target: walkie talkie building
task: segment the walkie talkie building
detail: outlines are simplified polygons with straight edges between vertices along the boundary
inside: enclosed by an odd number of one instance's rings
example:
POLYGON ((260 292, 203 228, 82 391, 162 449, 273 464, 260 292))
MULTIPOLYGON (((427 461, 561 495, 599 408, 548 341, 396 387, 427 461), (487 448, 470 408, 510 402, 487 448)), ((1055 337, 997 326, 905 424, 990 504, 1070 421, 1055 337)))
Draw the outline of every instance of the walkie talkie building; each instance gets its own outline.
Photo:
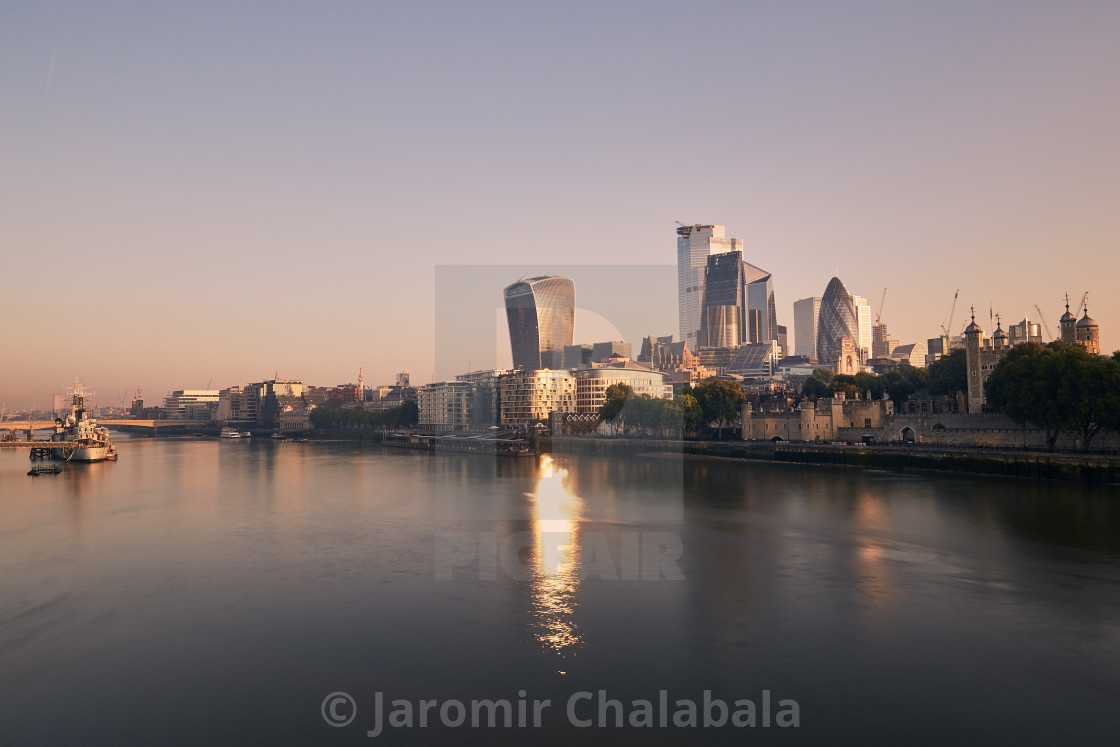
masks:
POLYGON ((557 276, 542 276, 516 282, 505 288, 504 292, 514 368, 522 368, 526 370, 562 369, 564 348, 572 345, 574 328, 574 284, 571 279, 557 276))

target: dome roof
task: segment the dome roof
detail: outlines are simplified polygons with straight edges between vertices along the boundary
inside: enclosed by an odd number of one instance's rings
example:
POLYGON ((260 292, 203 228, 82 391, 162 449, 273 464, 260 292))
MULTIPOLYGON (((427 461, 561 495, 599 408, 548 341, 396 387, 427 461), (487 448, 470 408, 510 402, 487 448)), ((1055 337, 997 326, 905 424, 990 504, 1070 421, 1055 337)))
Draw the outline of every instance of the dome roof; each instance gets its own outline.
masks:
POLYGON ((983 333, 982 328, 976 323, 974 311, 973 311, 970 324, 965 328, 964 333, 966 335, 974 333, 983 333))
POLYGON ((1089 316, 1086 307, 1085 314, 1076 324, 1077 328, 1098 327, 1097 323, 1089 316))
POLYGON ((993 337, 996 339, 1006 339, 1007 337, 1006 333, 1002 329, 1001 327, 997 326, 997 329, 993 337))
POLYGON ((1066 312, 1065 312, 1059 320, 1063 323, 1073 321, 1076 319, 1070 312, 1067 304, 1066 312))

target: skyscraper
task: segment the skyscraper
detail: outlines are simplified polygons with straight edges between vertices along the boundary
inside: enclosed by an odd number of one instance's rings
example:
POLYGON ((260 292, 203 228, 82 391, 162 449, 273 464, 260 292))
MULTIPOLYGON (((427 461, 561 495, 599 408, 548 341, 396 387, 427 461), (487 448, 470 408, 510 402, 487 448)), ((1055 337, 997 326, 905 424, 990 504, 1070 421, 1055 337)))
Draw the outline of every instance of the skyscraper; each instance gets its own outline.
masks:
POLYGON ((858 330, 858 337, 852 339, 858 352, 860 352, 861 360, 865 361, 870 357, 873 340, 872 335, 871 309, 869 303, 864 297, 852 296, 852 302, 856 315, 858 330))
POLYGON ((697 349, 702 324, 705 293, 705 277, 709 255, 742 249, 742 239, 724 237, 725 226, 696 224, 689 226, 681 226, 677 228, 678 297, 679 313, 679 339, 688 343, 691 349, 697 349))
POLYGON ((572 346, 574 326, 574 283, 571 279, 555 276, 542 276, 516 282, 504 289, 504 294, 514 367, 527 370, 558 369, 563 368, 563 354, 565 346, 572 346))
MULTIPOLYGON (((895 348, 899 346, 899 341, 889 339, 888 329, 886 323, 872 324, 872 343, 871 358, 885 358, 891 356, 895 348)), ((928 350, 923 343, 922 347, 928 350)))
POLYGON ((833 277, 827 287, 821 301, 818 321, 817 356, 822 366, 837 368, 841 352, 844 348, 843 339, 847 338, 854 349, 859 339, 859 323, 853 297, 847 290, 839 278, 833 277))
POLYGON ((772 277, 769 273, 742 260, 741 250, 712 254, 707 258, 700 330, 697 336, 698 346, 731 347, 746 343, 757 343, 777 340, 778 335, 772 277))
POLYGON ((751 343, 763 343, 778 339, 778 330, 775 299, 772 275, 764 270, 744 262, 744 272, 746 279, 748 321, 747 330, 747 341, 751 343))
POLYGON ((812 297, 794 301, 794 355, 803 356, 817 357, 817 327, 822 297, 812 297))

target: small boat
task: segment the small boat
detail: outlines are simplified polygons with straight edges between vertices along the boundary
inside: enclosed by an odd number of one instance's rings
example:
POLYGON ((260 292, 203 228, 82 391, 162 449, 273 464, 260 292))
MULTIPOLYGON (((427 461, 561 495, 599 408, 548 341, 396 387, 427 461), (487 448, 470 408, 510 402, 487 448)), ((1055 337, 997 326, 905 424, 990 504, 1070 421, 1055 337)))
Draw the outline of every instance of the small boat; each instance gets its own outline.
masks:
POLYGON ((245 432, 240 432, 240 437, 247 438, 251 437, 252 435, 250 431, 243 431, 245 432))
POLYGON ((286 438, 282 433, 277 431, 271 434, 271 438, 276 439, 280 439, 282 440, 286 438))
POLYGON ((238 438, 242 437, 242 434, 236 430, 228 427, 221 428, 220 437, 223 438, 238 438))
POLYGON ((31 468, 27 474, 30 476, 37 476, 43 474, 58 474, 62 472, 62 468, 61 465, 53 464, 36 464, 31 468))

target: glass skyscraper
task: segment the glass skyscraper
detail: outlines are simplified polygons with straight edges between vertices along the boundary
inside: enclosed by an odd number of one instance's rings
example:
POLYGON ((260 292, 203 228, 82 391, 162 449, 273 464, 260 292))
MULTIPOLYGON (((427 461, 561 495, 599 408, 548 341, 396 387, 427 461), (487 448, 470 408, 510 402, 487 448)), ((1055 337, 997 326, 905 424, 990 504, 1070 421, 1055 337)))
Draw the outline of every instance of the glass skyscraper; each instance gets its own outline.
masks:
POLYGON ((811 297, 794 301, 794 336, 795 342, 793 355, 817 357, 817 328, 822 297, 811 297))
POLYGON ((860 339, 860 325, 852 295, 847 290, 839 278, 833 277, 827 287, 821 301, 818 321, 817 354, 820 365, 827 367, 835 367, 842 348, 842 338, 847 336, 855 347, 860 339))
POLYGON ((532 370, 563 368, 564 347, 572 345, 574 328, 574 284, 571 279, 557 276, 542 276, 516 282, 505 288, 504 294, 514 367, 532 370))
POLYGON ((742 249, 742 239, 725 237, 725 226, 697 224, 677 227, 678 302, 679 306, 679 339, 688 343, 690 349, 696 349, 701 343, 699 338, 703 324, 708 259, 710 255, 742 249))
POLYGON ((767 272, 744 261, 740 250, 711 255, 707 259, 700 331, 697 336, 698 346, 732 347, 745 343, 760 343, 778 339, 778 334, 772 276, 767 272))

